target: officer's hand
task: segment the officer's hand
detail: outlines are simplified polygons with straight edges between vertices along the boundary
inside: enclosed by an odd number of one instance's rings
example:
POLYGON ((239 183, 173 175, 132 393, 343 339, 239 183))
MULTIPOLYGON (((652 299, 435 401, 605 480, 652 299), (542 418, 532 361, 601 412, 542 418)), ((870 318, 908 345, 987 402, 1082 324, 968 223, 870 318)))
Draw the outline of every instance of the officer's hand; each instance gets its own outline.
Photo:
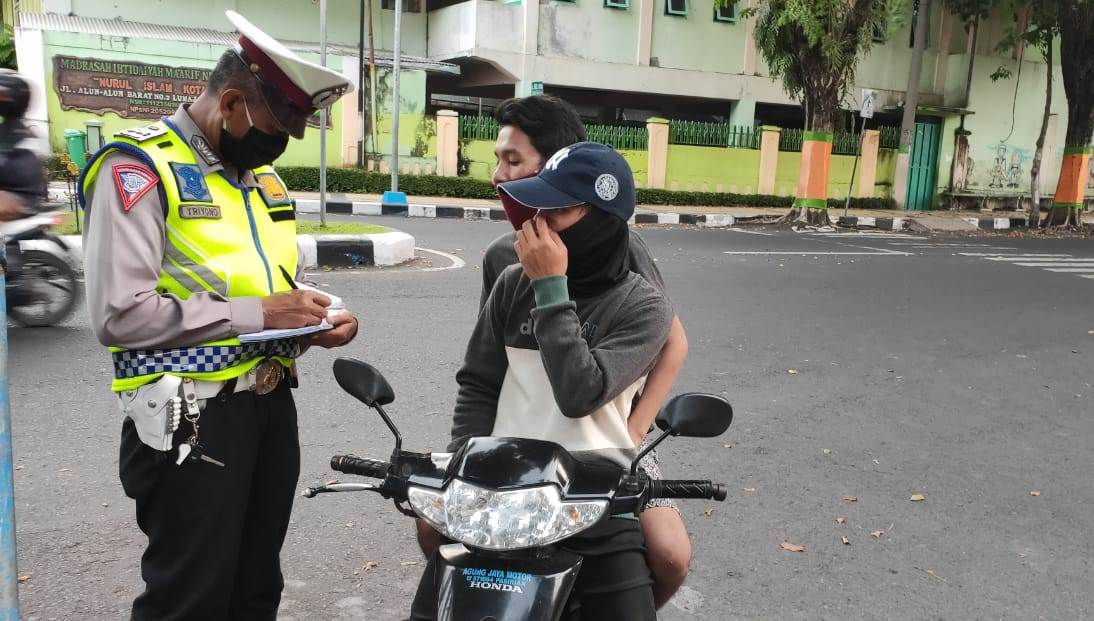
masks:
POLYGON ((24 204, 22 200, 15 194, 4 191, 0 191, 0 221, 9 221, 19 219, 26 215, 24 204))
POLYGON ((514 244, 514 248, 526 275, 532 280, 543 277, 565 275, 568 267, 568 251, 558 234, 550 230, 542 215, 537 216, 525 222, 521 230, 517 231, 517 239, 514 244))
POLYGON ((268 296, 262 299, 264 329, 290 329, 319 324, 327 315, 327 308, 330 304, 330 298, 317 292, 298 289, 268 296))
POLYGON ((348 311, 335 311, 326 320, 334 326, 334 328, 303 337, 304 345, 315 345, 326 348, 332 348, 344 345, 351 341, 357 335, 358 325, 357 319, 348 311))

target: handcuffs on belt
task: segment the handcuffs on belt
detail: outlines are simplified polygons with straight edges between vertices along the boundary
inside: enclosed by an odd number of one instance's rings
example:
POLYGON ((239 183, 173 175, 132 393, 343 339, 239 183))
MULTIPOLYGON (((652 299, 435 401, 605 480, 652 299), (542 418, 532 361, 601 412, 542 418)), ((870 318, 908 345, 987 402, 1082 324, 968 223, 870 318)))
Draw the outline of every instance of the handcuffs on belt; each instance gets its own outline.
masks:
MULTIPOLYGON (((156 450, 166 452, 173 448, 173 436, 184 416, 189 420, 196 420, 208 399, 216 397, 223 392, 226 382, 194 380, 174 375, 166 374, 155 381, 133 390, 116 393, 123 415, 133 420, 137 432, 142 442, 156 450)), ((277 361, 265 360, 246 373, 236 378, 232 393, 251 391, 260 396, 271 393, 287 375, 286 369, 277 361)))

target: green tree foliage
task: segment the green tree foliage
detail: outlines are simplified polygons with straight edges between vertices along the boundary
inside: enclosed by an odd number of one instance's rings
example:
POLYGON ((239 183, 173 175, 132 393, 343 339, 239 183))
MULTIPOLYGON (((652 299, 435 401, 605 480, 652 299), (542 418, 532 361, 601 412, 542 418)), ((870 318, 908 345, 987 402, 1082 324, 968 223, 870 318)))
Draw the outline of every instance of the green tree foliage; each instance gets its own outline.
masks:
POLYGON ((905 0, 765 0, 758 6, 755 36, 757 47, 767 64, 772 77, 781 79, 785 90, 791 97, 802 102, 805 112, 805 129, 812 131, 834 131, 841 105, 854 81, 858 60, 873 46, 875 33, 880 32, 890 36, 904 23, 905 0))
POLYGON ((12 69, 13 70, 17 68, 16 52, 15 47, 12 27, 6 24, 0 34, 0 68, 12 69))

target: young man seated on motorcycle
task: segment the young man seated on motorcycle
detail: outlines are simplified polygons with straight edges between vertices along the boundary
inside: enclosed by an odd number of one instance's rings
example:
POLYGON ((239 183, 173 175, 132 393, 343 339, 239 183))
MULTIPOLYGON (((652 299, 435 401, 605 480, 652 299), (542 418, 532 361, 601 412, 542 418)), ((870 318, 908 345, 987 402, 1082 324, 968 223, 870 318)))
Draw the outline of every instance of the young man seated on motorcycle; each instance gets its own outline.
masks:
MULTIPOLYGON (((656 362, 673 322, 673 309, 663 293, 629 268, 628 221, 636 208, 633 175, 621 155, 609 147, 587 142, 569 146, 554 154, 537 177, 501 184, 499 190, 523 205, 540 211, 518 231, 515 247, 520 263, 503 270, 483 308, 467 348, 464 364, 457 376, 459 389, 453 426, 453 450, 469 437, 489 435, 541 439, 558 443, 579 459, 604 461, 626 468, 638 451, 627 426, 633 400, 656 362)), ((558 545, 584 557, 573 592, 581 607, 581 619, 656 619, 649 569, 646 564, 642 532, 635 518, 613 518, 558 545)), ((414 604, 413 619, 431 619, 431 561, 414 604)))
MULTIPOLYGON (((576 110, 565 101, 549 95, 539 95, 506 100, 497 106, 495 118, 500 127, 495 145, 496 165, 492 180, 495 185, 535 176, 556 152, 569 145, 586 141, 586 131, 576 110)), ((691 556, 691 546, 685 526, 674 501, 667 499, 651 499, 638 519, 646 542, 646 558, 652 574, 655 600, 659 608, 668 602, 687 577, 691 556)), ((687 356, 688 346, 685 330, 679 319, 674 317, 672 328, 628 421, 630 435, 637 446, 649 441, 647 434, 657 413, 666 400, 687 356)), ((535 211, 498 192, 508 219, 515 229, 496 238, 485 250, 481 268, 483 279, 479 307, 481 311, 502 270, 519 262, 514 249, 517 232, 535 211)), ((634 231, 630 231, 628 239, 630 269, 663 292, 665 288, 664 280, 644 240, 634 231)), ((426 557, 430 556, 442 542, 442 536, 424 521, 418 520, 418 540, 426 557)), ((661 478, 655 450, 643 459, 642 465, 652 477, 661 478)))

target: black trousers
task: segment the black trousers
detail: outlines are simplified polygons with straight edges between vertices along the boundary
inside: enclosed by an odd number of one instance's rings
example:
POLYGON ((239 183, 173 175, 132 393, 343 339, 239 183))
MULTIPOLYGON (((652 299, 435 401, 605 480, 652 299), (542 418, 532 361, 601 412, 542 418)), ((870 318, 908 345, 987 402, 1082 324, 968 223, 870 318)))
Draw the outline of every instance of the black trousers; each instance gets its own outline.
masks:
MULTIPOLYGON (((133 621, 214 621, 275 620, 284 583, 280 568, 280 550, 286 534, 300 469, 297 415, 288 380, 284 381, 272 392, 261 397, 249 391, 209 399, 199 418, 200 441, 207 455, 225 463, 224 468, 204 461, 187 460, 180 466, 175 464, 176 452, 162 453, 142 444, 131 421, 123 423, 120 456, 120 478, 126 494, 135 500, 137 523, 149 540, 141 562, 141 572, 147 588, 133 603, 133 621)), ((176 446, 193 432, 185 420, 176 433, 176 446)))

